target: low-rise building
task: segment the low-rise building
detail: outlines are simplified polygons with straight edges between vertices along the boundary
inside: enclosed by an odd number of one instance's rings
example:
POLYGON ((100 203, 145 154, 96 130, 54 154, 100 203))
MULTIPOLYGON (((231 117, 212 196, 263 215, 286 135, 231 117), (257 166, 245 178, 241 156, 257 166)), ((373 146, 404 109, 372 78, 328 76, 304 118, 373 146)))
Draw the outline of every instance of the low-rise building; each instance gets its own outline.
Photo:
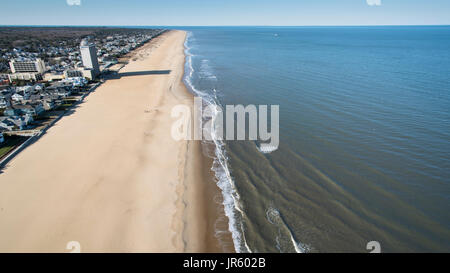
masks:
POLYGON ((18 127, 17 126, 12 120, 11 118, 2 116, 4 117, 0 117, 0 129, 6 130, 9 131, 11 131, 18 127))
POLYGON ((38 58, 36 59, 15 59, 10 61, 10 67, 11 71, 13 74, 18 73, 37 73, 41 74, 46 71, 45 70, 45 65, 44 61, 38 58))
POLYGON ((36 59, 25 59, 15 59, 10 61, 10 68, 12 73, 8 77, 9 81, 12 82, 16 80, 35 81, 39 81, 43 79, 42 75, 45 71, 45 65, 44 61, 38 58, 36 59))
POLYGON ((47 81, 51 82, 52 81, 56 81, 61 80, 65 78, 65 75, 62 73, 47 73, 45 74, 44 75, 44 80, 47 81))
POLYGON ((18 93, 20 92, 13 94, 11 97, 12 100, 16 102, 22 102, 25 98, 24 94, 23 93, 23 92, 18 93))
POLYGON ((54 100, 43 100, 42 102, 44 110, 48 111, 54 109, 56 105, 54 100))
POLYGON ((64 72, 64 76, 67 80, 67 78, 82 77, 83 77, 83 72, 80 70, 67 70, 64 72))
POLYGON ((0 116, 0 130, 12 131, 15 130, 22 130, 26 128, 33 120, 32 116, 28 115, 24 115, 26 116, 12 116, 10 117, 0 116))
POLYGON ((27 72, 23 73, 19 73, 9 74, 9 82, 13 82, 18 80, 29 81, 39 81, 43 80, 43 77, 41 73, 30 73, 27 72))
POLYGON ((0 109, 3 109, 8 107, 12 104, 11 103, 9 100, 1 98, 0 101, 0 109))
POLYGON ((4 111, 4 115, 7 116, 11 117, 18 116, 27 116, 25 115, 35 116, 40 114, 45 110, 42 104, 40 102, 38 103, 29 104, 21 105, 13 105, 9 107, 7 107, 4 111))

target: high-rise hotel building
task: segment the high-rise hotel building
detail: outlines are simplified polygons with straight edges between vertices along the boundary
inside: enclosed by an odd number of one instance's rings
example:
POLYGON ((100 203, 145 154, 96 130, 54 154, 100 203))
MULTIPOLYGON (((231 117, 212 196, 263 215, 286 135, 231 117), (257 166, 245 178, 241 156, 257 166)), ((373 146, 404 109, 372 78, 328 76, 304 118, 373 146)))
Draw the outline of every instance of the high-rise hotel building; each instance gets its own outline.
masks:
POLYGON ((83 65, 85 69, 91 69, 94 75, 95 76, 99 74, 100 72, 97 56, 97 50, 94 44, 86 42, 88 41, 83 39, 80 45, 80 49, 83 65))

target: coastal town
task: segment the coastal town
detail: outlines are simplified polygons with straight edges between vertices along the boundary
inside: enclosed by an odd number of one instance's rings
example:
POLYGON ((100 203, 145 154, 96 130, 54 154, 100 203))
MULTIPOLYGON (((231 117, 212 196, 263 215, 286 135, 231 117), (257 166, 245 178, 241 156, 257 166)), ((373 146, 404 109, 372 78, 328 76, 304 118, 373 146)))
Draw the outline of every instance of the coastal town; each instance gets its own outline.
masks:
POLYGON ((97 29, 93 30, 85 29, 55 29, 28 31, 22 34, 20 29, 0 29, 0 35, 3 39, 0 46, 0 160, 6 156, 31 137, 39 135, 70 111, 91 92, 102 83, 108 74, 118 72, 127 62, 127 54, 165 31, 161 29, 97 29), (42 39, 42 33, 49 34, 47 39, 42 39), (37 39, 32 37, 40 35, 37 39), (72 35, 71 39, 66 37, 72 35), (59 37, 61 33, 65 34, 59 37))

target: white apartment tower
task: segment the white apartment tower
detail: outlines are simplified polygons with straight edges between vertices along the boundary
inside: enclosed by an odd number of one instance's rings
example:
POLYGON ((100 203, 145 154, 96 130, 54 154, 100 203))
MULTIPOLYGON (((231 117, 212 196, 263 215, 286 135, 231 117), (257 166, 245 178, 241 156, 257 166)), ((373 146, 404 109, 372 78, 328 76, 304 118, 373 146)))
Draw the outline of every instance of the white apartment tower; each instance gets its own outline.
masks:
POLYGON ((88 43, 87 40, 82 40, 81 44, 80 45, 80 49, 83 65, 85 69, 90 69, 92 70, 94 75, 98 75, 100 71, 97 56, 97 51, 95 45, 91 43, 88 43))

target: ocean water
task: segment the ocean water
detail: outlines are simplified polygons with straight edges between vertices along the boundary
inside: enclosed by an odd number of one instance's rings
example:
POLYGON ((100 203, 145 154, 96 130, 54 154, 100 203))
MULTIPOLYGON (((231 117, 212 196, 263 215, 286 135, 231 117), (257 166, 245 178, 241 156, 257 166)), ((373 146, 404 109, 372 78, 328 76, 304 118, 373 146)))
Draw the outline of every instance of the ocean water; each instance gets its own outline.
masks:
POLYGON ((221 190, 235 249, 239 252, 370 252, 365 248, 369 241, 379 241, 382 252, 397 252, 450 251, 450 26, 412 26, 404 27, 187 27, 185 82, 192 92, 204 98, 207 104, 231 105, 280 105, 280 148, 270 153, 260 153, 254 141, 216 141, 205 143, 205 153, 214 158, 215 180, 221 190))

